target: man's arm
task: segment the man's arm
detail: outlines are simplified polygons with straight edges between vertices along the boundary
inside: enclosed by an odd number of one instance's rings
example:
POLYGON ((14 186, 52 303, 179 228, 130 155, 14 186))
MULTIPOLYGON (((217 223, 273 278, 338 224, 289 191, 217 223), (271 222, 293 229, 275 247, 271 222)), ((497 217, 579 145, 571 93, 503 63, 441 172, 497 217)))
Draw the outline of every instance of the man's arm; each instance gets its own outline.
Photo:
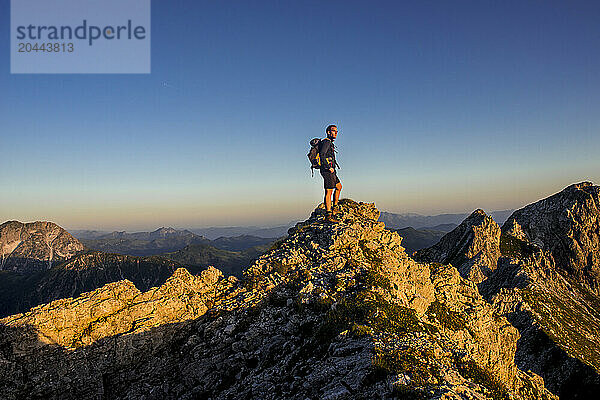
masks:
POLYGON ((321 142, 321 147, 319 152, 319 156, 321 161, 321 166, 326 169, 330 169, 329 170, 333 169, 333 165, 330 164, 332 163, 328 160, 326 155, 329 151, 331 147, 331 141, 327 139, 323 139, 321 142))

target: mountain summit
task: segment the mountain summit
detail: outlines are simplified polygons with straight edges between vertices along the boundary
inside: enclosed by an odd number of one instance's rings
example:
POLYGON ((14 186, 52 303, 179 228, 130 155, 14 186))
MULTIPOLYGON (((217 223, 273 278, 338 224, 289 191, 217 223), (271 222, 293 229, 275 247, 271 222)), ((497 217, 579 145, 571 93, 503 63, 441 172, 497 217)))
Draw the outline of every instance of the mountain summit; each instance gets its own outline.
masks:
POLYGON ((599 295, 600 247, 600 188, 587 182, 570 185, 560 192, 514 212, 500 229, 483 211, 477 210, 457 228, 443 237, 437 245, 417 252, 415 259, 430 262, 450 263, 458 269, 462 276, 477 283, 480 293, 493 304, 499 314, 504 316, 518 329, 521 336, 514 359, 521 370, 530 369, 544 378, 547 388, 564 399, 577 398, 594 398, 600 388, 600 299, 599 295))
POLYGON ((8 221, 0 225, 0 270, 8 270, 23 273, 30 273, 51 269, 53 264, 67 260, 84 250, 84 245, 61 227, 51 222, 41 222, 23 223, 16 221, 8 221))
POLYGON ((91 398, 212 399, 249 398, 263 399, 426 398, 500 398, 529 399, 554 398, 537 374, 517 366, 515 358, 519 333, 453 266, 415 262, 404 252, 399 234, 385 229, 375 205, 347 200, 340 201, 340 224, 324 224, 324 207, 318 207, 307 220, 290 229, 288 237, 277 243, 246 270, 243 279, 227 278, 211 267, 196 278, 180 268, 162 286, 140 293, 128 280, 114 282, 75 298, 61 299, 0 320, 0 389, 7 399, 41 396, 65 399, 91 398))
POLYGON ((521 241, 527 242, 541 249, 548 257, 552 258, 556 266, 588 286, 600 295, 600 186, 595 186, 590 182, 582 182, 568 187, 554 195, 527 206, 513 213, 503 226, 503 233, 521 241))
POLYGON ((429 248, 418 251, 414 256, 416 260, 427 262, 437 262, 445 264, 451 264, 456 267, 463 277, 478 283, 484 280, 496 267, 500 252, 500 228, 497 223, 482 210, 478 208, 454 230, 442 237, 439 243, 429 248))

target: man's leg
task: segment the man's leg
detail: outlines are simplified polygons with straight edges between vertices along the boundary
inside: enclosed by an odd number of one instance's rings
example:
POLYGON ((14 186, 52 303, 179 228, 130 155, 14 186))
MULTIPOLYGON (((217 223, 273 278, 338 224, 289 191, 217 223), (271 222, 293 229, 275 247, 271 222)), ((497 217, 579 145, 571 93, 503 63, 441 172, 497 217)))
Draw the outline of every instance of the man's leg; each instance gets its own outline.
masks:
POLYGON ((333 193, 334 196, 333 203, 334 206, 337 206, 339 201, 340 193, 342 189, 341 181, 336 184, 336 187, 333 193))
POLYGON ((326 210, 328 213, 331 212, 332 208, 332 194, 334 190, 335 189, 325 189, 324 203, 325 205, 326 210))
POLYGON ((326 214, 325 221, 329 223, 334 223, 341 222, 339 221, 333 217, 332 206, 332 197, 334 190, 335 189, 325 189, 325 196, 324 201, 326 210, 326 214))

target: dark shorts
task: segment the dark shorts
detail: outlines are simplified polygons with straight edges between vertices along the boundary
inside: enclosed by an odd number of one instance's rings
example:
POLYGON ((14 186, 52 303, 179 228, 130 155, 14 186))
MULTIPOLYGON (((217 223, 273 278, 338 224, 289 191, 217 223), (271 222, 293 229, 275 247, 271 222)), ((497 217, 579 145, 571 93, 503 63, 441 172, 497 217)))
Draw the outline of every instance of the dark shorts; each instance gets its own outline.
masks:
POLYGON ((320 172, 324 180, 324 188, 327 189, 335 189, 336 185, 341 182, 337 176, 336 172, 331 173, 330 170, 320 169, 320 172))

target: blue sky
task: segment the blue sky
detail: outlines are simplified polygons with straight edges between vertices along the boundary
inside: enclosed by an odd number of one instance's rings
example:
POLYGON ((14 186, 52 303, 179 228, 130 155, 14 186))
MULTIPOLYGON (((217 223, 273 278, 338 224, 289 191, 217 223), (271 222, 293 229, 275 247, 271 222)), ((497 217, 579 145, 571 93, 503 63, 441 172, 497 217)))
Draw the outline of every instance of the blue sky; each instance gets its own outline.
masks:
POLYGON ((600 183, 597 155, 600 149, 600 2, 498 1, 413 2, 303 1, 292 2, 200 1, 152 1, 152 73, 148 75, 10 75, 9 0, 0 0, 0 184, 4 189, 0 201, 0 220, 50 220, 66 227, 130 230, 151 229, 161 226, 194 227, 214 225, 275 224, 305 218, 322 198, 322 178, 310 176, 306 155, 310 138, 322 136, 326 124, 337 123, 342 196, 375 203, 382 211, 432 213, 518 208, 584 179, 600 183))

